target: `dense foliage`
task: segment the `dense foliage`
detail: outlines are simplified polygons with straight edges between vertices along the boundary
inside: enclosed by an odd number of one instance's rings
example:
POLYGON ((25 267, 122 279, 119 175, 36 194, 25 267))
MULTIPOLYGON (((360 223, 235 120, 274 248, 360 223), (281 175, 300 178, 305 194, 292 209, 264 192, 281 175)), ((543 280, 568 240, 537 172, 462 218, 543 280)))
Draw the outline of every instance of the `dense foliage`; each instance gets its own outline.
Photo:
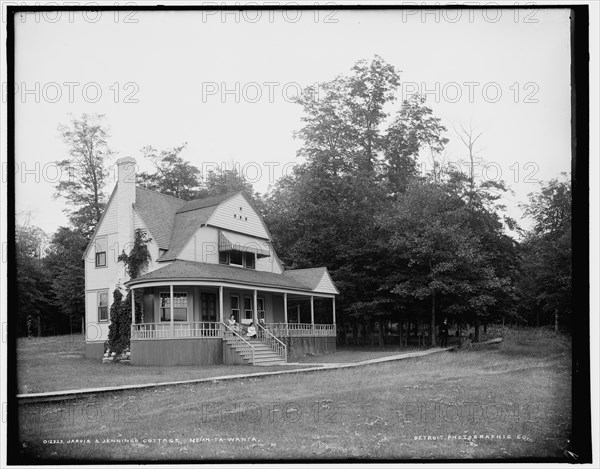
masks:
MULTIPOLYGON (((132 318, 131 314, 132 290, 127 287, 127 293, 124 301, 120 289, 116 288, 113 295, 113 302, 110 309, 110 319, 108 343, 108 349, 118 357, 129 347, 130 343, 132 318)), ((128 277, 132 279, 137 277, 142 274, 147 267, 151 259, 147 245, 151 240, 143 231, 139 229, 135 231, 133 247, 128 254, 124 251, 118 256, 118 261, 123 263, 128 277)), ((137 291, 133 296, 135 301, 136 321, 138 324, 143 316, 143 300, 141 292, 137 291)))
MULTIPOLYGON (((549 324, 567 328, 572 325, 571 286, 571 185, 566 175, 542 184, 523 207, 534 223, 529 231, 520 231, 516 221, 507 216, 501 200, 507 189, 502 181, 478 181, 471 170, 467 175, 449 170, 443 162, 448 130, 421 96, 412 96, 396 104, 399 76, 395 68, 376 55, 371 61, 361 60, 347 74, 303 91, 297 101, 303 110, 302 126, 294 136, 302 142, 297 155, 304 161, 260 197, 236 169, 216 168, 205 174, 181 156, 186 144, 164 150, 144 146, 141 153, 154 164, 155 172, 139 174, 138 185, 188 200, 240 190, 253 198, 273 236, 274 247, 288 269, 327 266, 341 293, 337 305, 340 340, 347 340, 346 332, 373 338, 377 329, 381 344, 391 330, 396 340, 406 343, 409 333, 417 333, 432 346, 436 343, 436 327, 445 317, 460 327, 473 326, 476 340, 480 325, 505 321, 536 325, 549 324), (427 155, 436 169, 427 175, 419 174, 417 161, 427 155)), ((101 116, 85 116, 60 129, 63 137, 70 146, 70 158, 59 164, 76 168, 72 181, 58 184, 57 191, 70 205, 71 227, 62 227, 51 237, 25 222, 17 228, 19 300, 19 323, 22 334, 28 316, 77 327, 83 314, 83 252, 104 204, 105 157, 110 154, 107 131, 101 126, 101 116), (40 249, 50 239, 49 249, 40 249)), ((111 350, 122 351, 128 346, 131 318, 131 295, 117 293, 111 309, 111 350)), ((137 232, 133 251, 120 257, 132 279, 143 271, 149 258, 143 233, 137 232)), ((468 151, 467 158, 472 165, 479 134, 463 129, 458 135, 468 151)), ((141 298, 135 298, 137 312, 142 313, 141 298)))

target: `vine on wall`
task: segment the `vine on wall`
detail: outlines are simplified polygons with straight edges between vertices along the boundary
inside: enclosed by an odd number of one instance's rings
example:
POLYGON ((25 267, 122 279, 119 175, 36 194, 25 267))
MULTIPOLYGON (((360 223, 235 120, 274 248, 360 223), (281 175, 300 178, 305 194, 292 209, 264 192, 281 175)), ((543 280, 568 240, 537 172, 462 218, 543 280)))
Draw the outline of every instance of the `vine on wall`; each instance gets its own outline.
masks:
MULTIPOLYGON (((128 287, 125 300, 118 285, 113 294, 113 301, 110 310, 110 319, 108 343, 107 345, 110 352, 115 354, 115 359, 119 360, 130 347, 131 329, 131 310, 132 292, 128 287)), ((118 261, 125 263, 125 270, 130 279, 138 278, 145 270, 150 262, 151 258, 147 245, 151 240, 143 230, 136 229, 134 239, 134 244, 129 254, 124 251, 118 256, 118 261)), ((136 314, 136 322, 140 323, 143 316, 143 293, 140 291, 135 291, 134 297, 136 314)))

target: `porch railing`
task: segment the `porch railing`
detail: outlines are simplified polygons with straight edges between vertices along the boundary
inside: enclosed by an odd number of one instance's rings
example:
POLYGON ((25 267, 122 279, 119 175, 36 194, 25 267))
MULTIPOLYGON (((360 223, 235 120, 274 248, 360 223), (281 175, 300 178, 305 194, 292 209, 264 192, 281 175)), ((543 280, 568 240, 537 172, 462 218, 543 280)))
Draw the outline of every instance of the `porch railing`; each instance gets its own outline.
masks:
POLYGON ((334 337, 336 336, 336 324, 318 324, 296 323, 269 323, 264 327, 276 337, 296 337, 311 336, 334 337))
POLYGON ((221 323, 223 330, 223 338, 227 343, 238 351, 243 356, 247 359, 251 360, 251 364, 254 364, 254 349, 250 343, 240 334, 233 328, 228 325, 224 323, 221 323))
MULTIPOLYGON (((159 323, 149 323, 135 324, 131 326, 131 338, 135 340, 152 339, 193 338, 220 338, 224 337, 224 331, 231 329, 225 324, 217 322, 174 322, 172 326, 170 322, 161 322, 159 323)), ((334 324, 280 323, 268 323, 262 328, 276 339, 282 337, 300 337, 309 336, 332 337, 336 337, 336 325, 334 324)), ((277 345, 268 343, 274 351, 277 345)), ((265 340, 270 340, 267 334, 265 340)))
POLYGON ((131 327, 131 338, 136 340, 149 339, 191 338, 219 338, 223 337, 223 332, 221 323, 215 322, 174 322, 172 326, 170 322, 163 322, 159 323, 151 323, 133 324, 131 327))
POLYGON ((287 348, 285 344, 274 335, 267 329, 259 324, 258 325, 258 336, 261 341, 268 346, 276 353, 287 363, 287 348))

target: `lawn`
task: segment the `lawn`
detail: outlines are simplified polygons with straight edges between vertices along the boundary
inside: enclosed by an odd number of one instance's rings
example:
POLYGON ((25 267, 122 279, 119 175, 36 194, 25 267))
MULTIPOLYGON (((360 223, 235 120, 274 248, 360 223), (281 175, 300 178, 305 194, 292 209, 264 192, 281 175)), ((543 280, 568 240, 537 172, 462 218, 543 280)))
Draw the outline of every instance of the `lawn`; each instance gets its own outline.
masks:
POLYGON ((410 347, 404 348, 395 346, 393 347, 386 346, 385 348, 353 347, 339 347, 335 353, 324 355, 309 355, 296 359, 289 359, 290 363, 310 364, 331 363, 352 363, 390 356, 400 355, 406 353, 427 350, 423 347, 410 347))
POLYGON ((565 339, 524 340, 518 337, 512 337, 501 344, 355 368, 240 380, 165 387, 106 395, 74 401, 20 405, 21 452, 27 462, 78 460, 181 461, 201 460, 318 459, 370 458, 375 459, 519 458, 538 457, 566 458, 564 453, 570 433, 571 371, 570 346, 565 339))
POLYGON ((85 343, 83 335, 72 335, 29 339, 23 338, 18 340, 17 359, 18 393, 32 393, 139 384, 181 381, 236 374, 254 373, 264 371, 288 370, 308 366, 275 366, 271 367, 229 366, 219 365, 203 367, 189 366, 168 367, 150 366, 135 366, 127 364, 103 364, 99 359, 85 359, 85 343))

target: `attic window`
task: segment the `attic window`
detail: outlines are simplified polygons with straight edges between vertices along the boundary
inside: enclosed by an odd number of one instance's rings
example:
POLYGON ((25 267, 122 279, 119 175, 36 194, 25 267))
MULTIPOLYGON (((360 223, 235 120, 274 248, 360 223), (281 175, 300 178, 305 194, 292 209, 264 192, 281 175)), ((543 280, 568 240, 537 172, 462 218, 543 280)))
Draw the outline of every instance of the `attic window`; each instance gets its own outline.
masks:
POLYGON ((234 216, 232 217, 237 218, 237 215, 235 214, 232 215, 234 216))
POLYGON ((248 221, 248 219, 249 218, 245 217, 245 221, 248 221))
POLYGON ((161 249, 163 248, 159 249, 159 257, 166 253, 167 251, 167 249, 161 249))
POLYGON ((100 237, 95 240, 95 267, 107 267, 107 237, 100 237))

